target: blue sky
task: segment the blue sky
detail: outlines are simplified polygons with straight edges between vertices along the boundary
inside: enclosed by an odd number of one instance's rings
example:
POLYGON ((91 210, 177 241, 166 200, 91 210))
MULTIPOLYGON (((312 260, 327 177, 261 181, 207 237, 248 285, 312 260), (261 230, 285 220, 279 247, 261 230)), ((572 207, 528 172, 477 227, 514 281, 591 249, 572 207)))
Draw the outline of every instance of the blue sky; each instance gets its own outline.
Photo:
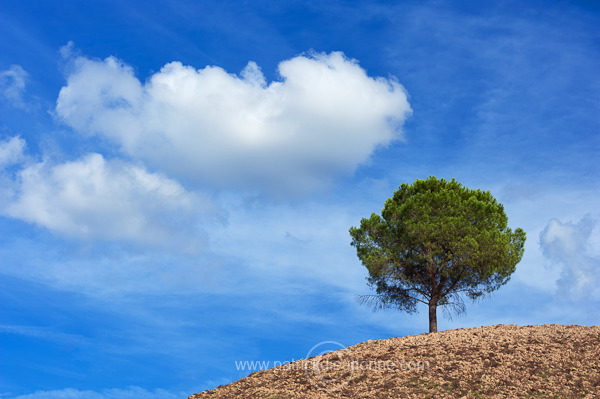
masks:
POLYGON ((314 345, 327 340, 349 345, 368 340, 427 332, 426 314, 408 315, 394 311, 374 313, 356 303, 354 295, 367 293, 366 272, 349 244, 348 228, 380 209, 401 183, 430 176, 456 178, 468 187, 490 190, 505 206, 511 227, 527 231, 526 253, 511 281, 487 299, 467 306, 467 314, 448 321, 440 311, 440 330, 498 324, 598 324, 600 299, 599 157, 600 153, 600 5, 590 1, 449 2, 261 1, 133 1, 59 2, 7 0, 0 5, 0 281, 0 397, 14 399, 81 398, 179 398, 241 378, 249 372, 235 369, 236 360, 286 361, 303 358, 314 345))

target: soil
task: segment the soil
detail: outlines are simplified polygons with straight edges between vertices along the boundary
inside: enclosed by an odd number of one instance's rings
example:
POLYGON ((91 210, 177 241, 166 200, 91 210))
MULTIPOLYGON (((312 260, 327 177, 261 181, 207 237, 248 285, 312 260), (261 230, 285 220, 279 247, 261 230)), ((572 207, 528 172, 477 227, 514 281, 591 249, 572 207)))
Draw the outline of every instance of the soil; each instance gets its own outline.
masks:
POLYGON ((450 398, 600 398, 600 326, 553 325, 533 326, 498 325, 477 328, 449 330, 434 333, 364 342, 350 347, 255 373, 228 385, 193 395, 188 399, 223 398, 267 398, 271 399, 312 398, 433 398, 437 399, 450 398))

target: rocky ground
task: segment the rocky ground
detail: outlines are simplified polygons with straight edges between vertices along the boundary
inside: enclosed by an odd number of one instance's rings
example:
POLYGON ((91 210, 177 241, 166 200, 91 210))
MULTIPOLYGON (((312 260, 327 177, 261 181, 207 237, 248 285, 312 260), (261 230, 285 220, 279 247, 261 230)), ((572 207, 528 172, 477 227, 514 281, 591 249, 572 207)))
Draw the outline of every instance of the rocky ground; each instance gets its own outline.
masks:
POLYGON ((193 395, 188 399, 221 398, 267 398, 271 399, 300 398, 477 398, 600 398, 600 326, 551 325, 535 326, 498 325, 478 328, 449 330, 435 333, 364 342, 345 349, 254 373, 231 384, 193 395))

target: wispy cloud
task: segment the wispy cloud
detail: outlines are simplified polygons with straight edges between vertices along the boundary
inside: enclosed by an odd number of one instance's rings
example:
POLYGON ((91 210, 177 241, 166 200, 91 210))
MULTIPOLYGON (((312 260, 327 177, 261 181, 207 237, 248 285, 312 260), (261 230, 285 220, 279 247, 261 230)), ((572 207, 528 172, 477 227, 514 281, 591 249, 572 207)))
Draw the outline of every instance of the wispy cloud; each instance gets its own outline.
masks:
POLYGON ((280 62, 279 70, 282 80, 268 84, 256 63, 249 62, 239 76, 228 73, 220 67, 207 67, 198 70, 177 62, 168 63, 144 84, 134 76, 132 68, 112 56, 100 62, 79 56, 73 62, 73 70, 67 78, 67 85, 61 89, 56 108, 57 114, 76 131, 106 136, 117 142, 127 154, 137 157, 176 178, 217 187, 263 189, 272 192, 303 192, 321 186, 340 174, 349 173, 367 160, 376 148, 401 137, 400 127, 411 111, 404 88, 396 80, 369 77, 356 61, 346 58, 341 52, 327 54, 317 53, 280 62))
POLYGON ((26 84, 29 74, 19 65, 13 65, 8 69, 0 72, 0 97, 16 108, 25 109, 27 106, 23 97, 26 88, 26 84))
POLYGON ((79 345, 86 342, 86 338, 80 335, 70 334, 58 331, 45 327, 29 326, 7 325, 0 325, 0 333, 21 335, 65 344, 79 345))
POLYGON ((170 392, 163 389, 147 390, 140 387, 133 386, 126 389, 106 389, 101 391, 83 390, 72 388, 68 388, 60 390, 44 391, 37 391, 30 394, 15 396, 3 396, 10 399, 180 399, 189 395, 182 392, 170 392))
MULTIPOLYGON (((536 3, 524 3, 517 14, 510 2, 481 3, 478 13, 469 12, 465 7, 431 1, 386 5, 381 14, 389 23, 388 35, 395 39, 375 41, 397 75, 401 76, 411 94, 411 103, 419 116, 413 119, 412 129, 419 132, 419 137, 408 136, 412 143, 428 138, 430 142, 443 140, 448 156, 428 163, 423 168, 446 161, 435 174, 476 175, 511 180, 518 176, 533 185, 545 180, 570 184, 587 178, 593 185, 597 175, 597 153, 600 124, 595 112, 600 106, 600 75, 595 73, 599 56, 597 18, 580 7, 569 4, 557 4, 542 9, 536 3), (406 47, 418 49, 406 56, 406 47)), ((418 165, 422 159, 435 152, 414 152, 413 164, 418 165)))
POLYGON ((0 170, 5 167, 18 163, 23 159, 24 155, 24 150, 26 146, 26 142, 19 137, 15 136, 0 142, 0 170))

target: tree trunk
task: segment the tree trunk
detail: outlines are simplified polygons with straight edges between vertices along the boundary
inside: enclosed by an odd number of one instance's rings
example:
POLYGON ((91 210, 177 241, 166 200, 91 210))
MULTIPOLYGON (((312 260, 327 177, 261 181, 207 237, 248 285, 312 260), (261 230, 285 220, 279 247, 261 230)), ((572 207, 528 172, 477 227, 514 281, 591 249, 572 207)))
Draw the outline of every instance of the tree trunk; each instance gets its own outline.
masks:
POLYGON ((431 299, 429 302, 429 332, 436 332, 438 331, 437 322, 437 300, 431 299))

